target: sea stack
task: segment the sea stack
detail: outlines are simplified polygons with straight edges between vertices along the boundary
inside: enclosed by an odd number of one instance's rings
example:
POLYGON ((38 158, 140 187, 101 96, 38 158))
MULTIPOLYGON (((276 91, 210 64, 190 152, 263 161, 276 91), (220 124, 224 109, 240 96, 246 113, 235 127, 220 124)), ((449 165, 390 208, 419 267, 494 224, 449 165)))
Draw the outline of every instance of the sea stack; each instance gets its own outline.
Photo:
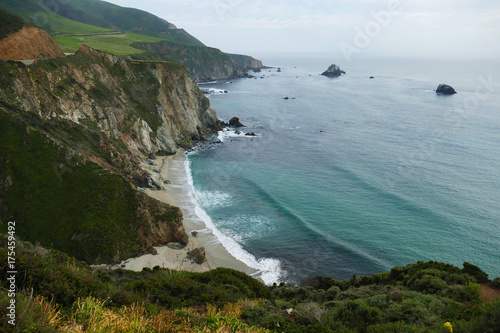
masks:
POLYGON ((439 85, 436 90, 436 93, 442 94, 449 95, 455 94, 457 92, 452 87, 446 84, 439 84, 439 85))
POLYGON ((237 127, 246 127, 246 126, 242 124, 239 120, 239 118, 235 117, 234 117, 230 119, 229 124, 230 126, 237 127))
POLYGON ((342 74, 346 74, 345 71, 341 70, 340 67, 334 64, 331 64, 326 71, 321 74, 322 75, 329 77, 338 77, 342 75, 342 74))

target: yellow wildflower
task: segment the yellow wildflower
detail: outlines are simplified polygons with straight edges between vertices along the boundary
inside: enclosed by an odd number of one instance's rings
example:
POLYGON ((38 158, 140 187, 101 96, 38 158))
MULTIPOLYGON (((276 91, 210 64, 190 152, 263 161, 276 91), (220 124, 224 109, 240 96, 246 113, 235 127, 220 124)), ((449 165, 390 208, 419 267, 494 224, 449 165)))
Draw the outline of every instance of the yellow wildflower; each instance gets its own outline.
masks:
POLYGON ((447 322, 443 325, 449 329, 450 333, 454 333, 453 332, 452 324, 449 322, 447 322))

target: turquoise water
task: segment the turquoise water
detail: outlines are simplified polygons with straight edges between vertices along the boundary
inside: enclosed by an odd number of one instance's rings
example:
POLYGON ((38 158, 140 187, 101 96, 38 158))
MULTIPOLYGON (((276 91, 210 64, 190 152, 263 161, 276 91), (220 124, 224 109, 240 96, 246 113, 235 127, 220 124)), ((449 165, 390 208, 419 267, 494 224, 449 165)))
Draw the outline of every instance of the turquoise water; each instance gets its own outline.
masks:
POLYGON ((500 275, 500 90, 500 63, 492 61, 440 61, 388 58, 357 60, 351 62, 312 56, 304 57, 262 58, 265 64, 283 68, 281 73, 274 68, 253 74, 259 78, 202 84, 202 88, 228 90, 228 94, 211 94, 210 99, 219 117, 226 121, 237 115, 245 126, 243 132, 256 132, 256 137, 240 136, 230 133, 220 134, 224 144, 189 155, 196 199, 221 232, 231 237, 258 259, 274 259, 275 265, 263 267, 272 273, 268 283, 276 281, 297 281, 308 275, 326 275, 341 279, 384 271, 396 265, 403 265, 420 260, 437 260, 460 266, 465 261, 478 265, 493 277, 500 275), (337 64, 348 73, 341 78, 331 79, 318 75, 332 63, 337 64), (459 93, 452 96, 437 96, 433 91, 440 82, 452 85, 459 93))

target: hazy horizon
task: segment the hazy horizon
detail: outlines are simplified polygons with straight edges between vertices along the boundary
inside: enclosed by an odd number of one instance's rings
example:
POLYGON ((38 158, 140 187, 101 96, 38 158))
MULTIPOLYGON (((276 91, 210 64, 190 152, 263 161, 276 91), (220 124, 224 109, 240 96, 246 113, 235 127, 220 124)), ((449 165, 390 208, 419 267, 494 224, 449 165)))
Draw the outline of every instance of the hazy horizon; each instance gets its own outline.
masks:
POLYGON ((344 57, 347 61, 364 56, 406 56, 427 57, 492 58, 500 56, 500 5, 497 1, 447 0, 438 2, 427 0, 395 0, 375 1, 365 0, 315 1, 303 2, 295 0, 270 2, 263 0, 209 0, 201 2, 193 0, 144 0, 140 2, 132 0, 107 0, 117 5, 145 10, 166 20, 187 31, 208 46, 215 47, 229 53, 256 54, 283 53, 321 53, 344 57))

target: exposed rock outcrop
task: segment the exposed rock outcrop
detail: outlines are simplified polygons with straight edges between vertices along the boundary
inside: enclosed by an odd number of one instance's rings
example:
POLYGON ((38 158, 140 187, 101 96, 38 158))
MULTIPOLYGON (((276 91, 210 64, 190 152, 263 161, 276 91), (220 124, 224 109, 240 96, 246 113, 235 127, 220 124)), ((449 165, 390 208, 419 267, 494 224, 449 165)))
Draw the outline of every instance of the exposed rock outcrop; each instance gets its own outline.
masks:
POLYGON ((329 77, 338 77, 342 75, 342 74, 346 74, 345 71, 341 70, 340 67, 334 64, 331 64, 326 71, 321 74, 321 75, 329 77))
POLYGON ((229 124, 230 126, 237 127, 245 127, 245 125, 244 125, 240 122, 238 117, 234 117, 230 119, 229 124))
POLYGON ((121 157, 130 161, 141 162, 143 156, 158 153, 171 154, 176 152, 179 146, 184 146, 195 140, 200 140, 219 124, 216 114, 209 101, 199 89, 196 83, 180 65, 173 64, 134 62, 82 46, 74 56, 49 60, 42 60, 28 68, 23 66, 6 69, 10 74, 12 84, 0 92, 0 98, 21 109, 37 114, 43 119, 64 119, 80 125, 94 124, 98 127, 100 135, 111 140, 118 140, 128 151, 117 152, 116 145, 107 146, 114 162, 121 157))
POLYGON ((200 247, 202 248, 197 248, 188 252, 188 258, 192 259, 194 261, 198 264, 202 264, 205 260, 205 251, 204 247, 200 247))
POLYGON ((253 57, 244 55, 234 54, 227 54, 230 58, 238 64, 241 68, 248 69, 254 69, 258 70, 264 68, 264 67, 261 60, 254 59, 253 57))
POLYGON ((149 155, 175 153, 179 146, 190 146, 194 141, 203 139, 219 128, 220 124, 210 103, 184 68, 179 64, 130 61, 83 46, 74 56, 40 60, 29 67, 17 62, 0 62, 0 226, 11 219, 18 222, 16 232, 27 240, 38 241, 43 245, 54 247, 89 263, 114 262, 149 251, 150 247, 181 241, 185 234, 179 209, 157 201, 136 190, 137 186, 147 185, 150 179, 141 166, 149 155), (49 231, 58 230, 57 234, 49 231))
POLYGON ((49 34, 42 29, 35 27, 23 27, 22 29, 7 37, 0 40, 0 60, 19 60, 45 58, 64 57, 64 54, 59 46, 49 34))
POLYGON ((439 84, 436 90, 436 93, 438 93, 446 95, 451 95, 456 93, 455 89, 452 87, 446 84, 439 84))

